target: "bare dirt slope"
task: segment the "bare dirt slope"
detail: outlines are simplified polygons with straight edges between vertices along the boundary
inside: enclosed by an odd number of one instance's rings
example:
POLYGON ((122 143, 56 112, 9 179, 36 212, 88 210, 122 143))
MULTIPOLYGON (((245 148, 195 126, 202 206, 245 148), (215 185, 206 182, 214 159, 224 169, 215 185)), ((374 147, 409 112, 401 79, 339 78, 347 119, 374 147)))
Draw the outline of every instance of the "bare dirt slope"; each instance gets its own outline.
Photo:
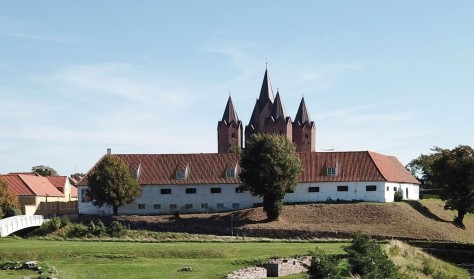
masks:
POLYGON ((414 239, 441 240, 445 241, 474 242, 474 218, 471 214, 465 217, 465 229, 456 227, 452 222, 456 212, 444 210, 442 200, 422 200, 406 202, 381 204, 375 203, 325 204, 285 205, 279 221, 266 222, 264 213, 261 208, 246 209, 233 212, 204 214, 183 214, 178 218, 169 215, 153 216, 125 216, 115 217, 120 221, 129 223, 132 228, 197 233, 205 233, 223 235, 237 235, 282 238, 347 238, 351 232, 356 231, 383 238, 414 239))

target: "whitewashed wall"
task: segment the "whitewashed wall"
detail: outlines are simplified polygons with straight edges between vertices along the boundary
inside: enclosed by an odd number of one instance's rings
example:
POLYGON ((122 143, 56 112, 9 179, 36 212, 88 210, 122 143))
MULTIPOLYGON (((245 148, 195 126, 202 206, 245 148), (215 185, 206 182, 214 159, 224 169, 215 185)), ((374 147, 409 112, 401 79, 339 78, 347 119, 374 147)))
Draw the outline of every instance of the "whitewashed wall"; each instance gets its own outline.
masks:
MULTIPOLYGON (((119 208, 119 214, 161 214, 179 212, 207 212, 226 211, 236 209, 253 207, 257 203, 261 203, 262 199, 251 195, 248 191, 241 193, 236 193, 235 189, 239 184, 197 184, 195 185, 143 185, 141 196, 132 203, 119 208), (196 188, 196 194, 186 194, 186 188, 196 188), (221 193, 211 193, 211 188, 221 188, 221 193), (161 194, 161 189, 171 189, 171 194, 161 194), (205 203, 208 207, 202 207, 205 203)), ((306 202, 323 202, 329 200, 358 200, 378 202, 392 202, 394 198, 394 190, 402 191, 405 199, 408 188, 408 199, 419 200, 419 185, 384 182, 326 182, 324 183, 299 183, 293 193, 286 193, 285 202, 293 203, 306 202), (319 187, 319 192, 309 192, 309 187, 319 187), (376 187, 376 191, 366 191, 369 184, 376 187), (338 191, 338 186, 347 186, 347 191, 338 191)), ((112 208, 108 207, 97 208, 89 202, 82 202, 81 191, 85 186, 79 186, 79 214, 103 214, 108 215, 112 214, 112 208)))

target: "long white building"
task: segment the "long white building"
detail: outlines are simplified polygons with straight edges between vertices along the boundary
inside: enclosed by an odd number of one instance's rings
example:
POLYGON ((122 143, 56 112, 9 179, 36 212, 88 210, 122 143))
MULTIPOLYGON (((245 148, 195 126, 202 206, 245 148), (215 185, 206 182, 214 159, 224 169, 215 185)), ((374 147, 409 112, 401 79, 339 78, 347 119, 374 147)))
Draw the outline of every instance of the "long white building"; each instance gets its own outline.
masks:
MULTIPOLYGON (((253 207, 262 202, 261 198, 253 196, 248 192, 239 192, 239 155, 228 153, 216 153, 212 154, 117 154, 129 167, 138 179, 143 193, 132 203, 119 208, 119 214, 158 214, 225 211, 253 207)), ((349 201, 357 200, 379 202, 392 202, 396 191, 402 192, 404 199, 419 200, 419 183, 404 167, 397 158, 368 151, 359 152, 298 152, 304 169, 295 191, 286 194, 285 203, 296 203, 321 202, 340 200, 349 201)), ((78 189, 80 194, 78 208, 79 214, 112 214, 112 207, 97 208, 91 204, 86 195, 88 190, 87 177, 94 171, 95 166, 84 179, 79 182, 78 189)))

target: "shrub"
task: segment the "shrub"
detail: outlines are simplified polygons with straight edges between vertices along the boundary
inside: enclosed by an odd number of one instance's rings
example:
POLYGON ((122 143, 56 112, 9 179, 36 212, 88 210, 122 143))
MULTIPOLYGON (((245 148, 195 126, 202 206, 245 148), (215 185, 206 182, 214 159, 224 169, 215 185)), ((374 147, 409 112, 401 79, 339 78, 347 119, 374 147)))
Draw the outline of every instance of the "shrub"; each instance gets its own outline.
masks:
POLYGON ((0 219, 2 219, 4 215, 3 209, 0 207, 0 219))
POLYGON ((392 279, 400 278, 397 266, 391 261, 387 255, 376 242, 375 242, 367 235, 360 233, 354 233, 352 236, 352 240, 351 245, 344 247, 344 249, 347 253, 348 261, 351 266, 351 271, 353 275, 357 274, 364 278, 370 279, 383 278, 392 279))
POLYGON ((71 227, 67 235, 67 237, 74 238, 78 238, 83 237, 87 235, 89 231, 88 227, 83 224, 76 224, 72 226, 71 227))
POLYGON ((338 258, 334 255, 327 255, 323 250, 317 249, 311 252, 313 259, 312 257, 311 265, 308 271, 309 275, 309 278, 314 279, 324 278, 331 279, 335 279, 344 278, 341 273, 341 269, 339 266, 339 262, 338 258))
POLYGON ((16 216, 18 216, 23 214, 21 209, 13 208, 7 208, 5 212, 4 217, 5 218, 16 216))
POLYGON ((107 235, 107 229, 106 227, 101 220, 98 220, 96 225, 93 221, 91 221, 88 226, 88 229, 89 233, 95 236, 103 236, 107 235))
POLYGON ((399 191, 396 191, 394 194, 394 200, 395 202, 399 202, 403 200, 403 193, 399 191))
POLYGON ((123 224, 117 221, 113 221, 110 226, 108 230, 108 232, 111 236, 116 237, 120 237, 124 235, 126 233, 127 229, 123 224))
POLYGON ((51 217, 49 222, 48 223, 48 224, 51 229, 51 231, 55 231, 61 228, 62 226, 62 222, 60 218, 61 217, 54 216, 52 217, 51 217))

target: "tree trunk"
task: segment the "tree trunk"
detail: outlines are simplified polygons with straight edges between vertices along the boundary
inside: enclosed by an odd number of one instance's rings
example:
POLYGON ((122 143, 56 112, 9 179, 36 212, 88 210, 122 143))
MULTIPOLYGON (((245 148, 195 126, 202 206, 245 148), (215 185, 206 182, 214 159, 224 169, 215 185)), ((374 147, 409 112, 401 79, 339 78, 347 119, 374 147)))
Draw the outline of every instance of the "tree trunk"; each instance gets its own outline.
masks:
POLYGON ((118 214, 118 206, 113 206, 113 215, 117 216, 118 214))
POLYGON ((281 199, 277 199, 275 196, 271 195, 267 195, 263 196, 263 209, 267 216, 267 220, 270 221, 274 221, 279 219, 279 216, 281 212, 282 206, 282 201, 281 199))
POLYGON ((464 228, 465 227, 463 223, 463 219, 466 213, 466 210, 464 208, 460 209, 458 207, 458 216, 455 218, 454 223, 460 227, 464 228))

